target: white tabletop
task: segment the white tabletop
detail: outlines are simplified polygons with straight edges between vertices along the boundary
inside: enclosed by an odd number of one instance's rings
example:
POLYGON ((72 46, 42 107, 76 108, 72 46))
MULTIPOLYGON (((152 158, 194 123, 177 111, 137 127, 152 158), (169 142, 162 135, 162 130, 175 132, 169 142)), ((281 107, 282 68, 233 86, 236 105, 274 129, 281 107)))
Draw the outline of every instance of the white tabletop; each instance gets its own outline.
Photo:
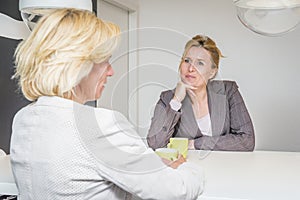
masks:
POLYGON ((286 152, 266 151, 244 152, 227 152, 195 151, 189 151, 188 162, 193 162, 203 166, 205 173, 205 188, 203 194, 197 199, 202 200, 227 200, 231 199, 238 200, 244 199, 255 200, 281 200, 285 199, 292 200, 300 200, 300 152, 286 152))
MULTIPOLYGON (((205 188, 203 193, 197 200, 247 200, 281 200, 285 199, 292 200, 300 200, 300 152, 283 152, 269 151, 241 152, 221 152, 199 151, 189 151, 188 158, 188 162, 193 162, 202 166, 205 172, 205 188)), ((5 156, 0 156, 0 194, 7 194, 16 195, 18 192, 13 177, 9 159, 9 155, 5 156)))
POLYGON ((17 195, 18 193, 18 192, 13 176, 10 163, 10 159, 9 155, 4 155, 6 156, 0 156, 0 194, 3 195, 17 195))

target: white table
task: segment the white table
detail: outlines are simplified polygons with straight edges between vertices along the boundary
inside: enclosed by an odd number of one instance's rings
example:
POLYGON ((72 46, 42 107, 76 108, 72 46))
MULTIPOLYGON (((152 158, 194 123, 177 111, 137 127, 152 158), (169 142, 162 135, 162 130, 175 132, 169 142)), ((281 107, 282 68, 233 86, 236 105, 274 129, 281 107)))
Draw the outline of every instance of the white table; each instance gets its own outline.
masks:
POLYGON ((244 152, 227 152, 195 151, 189 151, 188 162, 193 162, 203 166, 205 173, 205 188, 203 194, 197 199, 202 200, 286 200, 300 200, 300 152, 286 152, 266 151, 244 152))
POLYGON ((17 195, 18 193, 18 192, 13 176, 10 163, 10 159, 9 155, 4 155, 6 156, 0 156, 0 194, 3 195, 17 195))
MULTIPOLYGON (((295 153, 291 152, 262 151, 248 152, 221 152, 199 151, 189 151, 188 158, 188 162, 193 162, 202 166, 205 172, 205 190, 198 200, 283 200, 300 200, 300 152, 295 153)), ((0 194, 15 195, 18 193, 13 177, 10 164, 9 155, 5 156, 0 156, 0 194)))

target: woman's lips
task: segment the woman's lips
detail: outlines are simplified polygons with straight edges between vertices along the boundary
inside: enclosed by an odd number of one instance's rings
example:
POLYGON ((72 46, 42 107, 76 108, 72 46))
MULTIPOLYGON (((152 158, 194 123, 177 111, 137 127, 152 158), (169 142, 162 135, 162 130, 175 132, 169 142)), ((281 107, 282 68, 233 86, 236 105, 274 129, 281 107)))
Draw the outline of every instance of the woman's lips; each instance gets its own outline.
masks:
POLYGON ((185 78, 188 79, 194 79, 196 77, 191 75, 186 75, 185 78))

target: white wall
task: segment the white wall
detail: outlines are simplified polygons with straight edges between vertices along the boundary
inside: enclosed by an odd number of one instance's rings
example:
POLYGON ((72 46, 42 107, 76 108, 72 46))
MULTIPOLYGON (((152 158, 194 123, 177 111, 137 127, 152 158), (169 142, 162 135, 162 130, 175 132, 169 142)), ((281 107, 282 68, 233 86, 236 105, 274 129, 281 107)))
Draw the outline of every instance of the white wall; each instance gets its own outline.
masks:
POLYGON ((221 60, 220 69, 220 78, 233 80, 237 81, 253 121, 256 133, 256 149, 271 150, 300 151, 300 132, 298 126, 300 122, 300 95, 299 91, 300 81, 299 75, 300 71, 300 27, 294 31, 280 37, 268 37, 259 35, 248 30, 238 21, 232 0, 140 0, 139 19, 139 28, 146 28, 139 31, 139 98, 139 130, 141 134, 146 135, 150 124, 150 119, 153 113, 153 109, 161 91, 175 87, 178 78, 177 71, 180 58, 185 42, 197 34, 206 34, 215 40, 226 57, 221 60))

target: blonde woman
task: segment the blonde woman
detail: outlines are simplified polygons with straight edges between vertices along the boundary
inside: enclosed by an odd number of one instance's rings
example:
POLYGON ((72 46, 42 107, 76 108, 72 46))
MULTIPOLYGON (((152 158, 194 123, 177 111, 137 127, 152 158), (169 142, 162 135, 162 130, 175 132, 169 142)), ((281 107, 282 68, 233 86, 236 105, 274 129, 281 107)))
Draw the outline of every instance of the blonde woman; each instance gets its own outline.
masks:
POLYGON ((219 68, 219 61, 222 55, 216 44, 211 38, 201 35, 197 35, 186 43, 181 63, 179 67, 180 79, 175 89, 162 92, 159 100, 155 108, 154 114, 147 138, 149 146, 154 149, 166 146, 171 137, 185 137, 189 139, 189 149, 212 150, 237 151, 253 151, 255 143, 253 124, 237 85, 235 81, 229 81, 213 80, 217 73, 219 68))
POLYGON ((109 76, 113 76, 114 72, 110 63, 110 58, 118 42, 119 29, 116 25, 102 21, 91 12, 71 9, 61 9, 42 17, 27 40, 23 41, 16 50, 16 69, 15 78, 19 79, 19 84, 25 97, 33 103, 20 110, 14 117, 11 144, 11 160, 13 172, 19 192, 19 199, 98 199, 131 199, 131 195, 146 199, 196 199, 203 189, 203 179, 201 171, 198 167, 180 158, 168 166, 154 153, 152 149, 147 147, 124 116, 115 111, 83 105, 88 101, 99 99, 109 76))

